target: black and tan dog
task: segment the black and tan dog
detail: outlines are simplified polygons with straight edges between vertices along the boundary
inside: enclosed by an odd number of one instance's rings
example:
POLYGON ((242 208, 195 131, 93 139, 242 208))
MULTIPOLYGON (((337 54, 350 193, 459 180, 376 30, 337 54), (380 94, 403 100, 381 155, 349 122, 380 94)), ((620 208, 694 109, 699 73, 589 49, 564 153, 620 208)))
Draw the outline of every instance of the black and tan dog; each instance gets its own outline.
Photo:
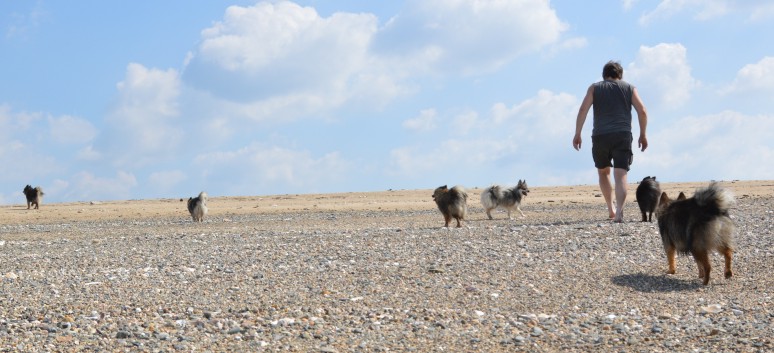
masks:
POLYGON ((456 219, 458 228, 461 227, 461 220, 465 219, 467 212, 467 194, 463 187, 459 186, 455 186, 450 189, 445 185, 435 189, 432 196, 442 214, 443 214, 445 222, 445 227, 449 228, 449 224, 452 218, 456 219))
POLYGON ((189 198, 187 204, 187 208, 192 217, 194 222, 203 222, 203 217, 207 214, 208 210, 206 203, 208 199, 208 196, 206 192, 201 192, 197 197, 193 198, 189 198))
POLYGON ((642 222, 652 222, 653 214, 658 204, 660 195, 661 195, 660 184, 656 181, 656 177, 646 176, 640 183, 636 190, 636 199, 642 214, 642 222))
POLYGON ((512 220, 511 211, 516 209, 524 218, 524 214, 520 208, 521 201, 529 194, 529 189, 525 180, 519 180, 517 186, 510 188, 506 188, 499 185, 494 185, 484 190, 481 195, 481 202, 488 217, 491 221, 493 218, 490 212, 499 207, 501 207, 507 210, 508 218, 512 220))
POLYGON ((42 189, 39 186, 34 188, 30 185, 26 185, 23 191, 25 195, 27 203, 27 209, 30 209, 33 204, 35 209, 39 209, 39 205, 41 202, 44 194, 42 189))
POLYGON ((709 257, 710 252, 716 250, 725 257, 725 278, 730 278, 732 274, 733 238, 735 226, 729 215, 729 211, 735 204, 735 200, 730 191, 713 182, 708 187, 697 190, 693 197, 687 199, 682 192, 675 201, 670 200, 666 193, 662 193, 656 212, 659 230, 668 261, 668 274, 674 274, 676 270, 675 265, 675 253, 692 254, 698 266, 699 275, 705 286, 709 283, 711 267, 709 257))

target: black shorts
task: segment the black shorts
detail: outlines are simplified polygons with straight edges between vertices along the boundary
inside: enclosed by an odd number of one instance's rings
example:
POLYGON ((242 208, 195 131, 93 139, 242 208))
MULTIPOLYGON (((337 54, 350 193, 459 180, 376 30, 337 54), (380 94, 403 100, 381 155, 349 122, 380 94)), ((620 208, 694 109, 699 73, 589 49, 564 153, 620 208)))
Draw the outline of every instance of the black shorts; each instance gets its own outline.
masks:
POLYGON ((633 137, 630 132, 619 132, 592 136, 592 152, 593 158, 596 168, 601 169, 609 167, 624 169, 628 171, 633 161, 633 153, 632 149, 633 137))

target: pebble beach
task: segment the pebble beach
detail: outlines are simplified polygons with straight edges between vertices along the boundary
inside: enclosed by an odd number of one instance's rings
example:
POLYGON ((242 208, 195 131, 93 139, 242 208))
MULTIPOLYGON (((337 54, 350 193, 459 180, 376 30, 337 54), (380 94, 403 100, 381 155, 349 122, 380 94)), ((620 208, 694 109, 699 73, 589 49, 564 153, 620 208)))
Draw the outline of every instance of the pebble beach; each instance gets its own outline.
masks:
MULTIPOLYGON (((39 210, 27 210, 21 194, 19 204, 0 207, 0 351, 7 352, 475 352, 523 351, 536 352, 768 352, 774 350, 774 181, 722 181, 736 195, 737 205, 731 215, 737 227, 732 279, 722 278, 722 256, 713 254, 710 284, 702 285, 692 257, 678 257, 676 275, 666 275, 667 264, 656 223, 641 222, 634 194, 637 184, 630 184, 624 224, 611 224, 596 185, 533 188, 520 207, 527 216, 510 219, 499 209, 489 221, 479 203, 480 188, 468 188, 469 215, 462 228, 446 228, 428 189, 335 194, 220 197, 210 189, 209 213, 202 223, 193 223, 185 208, 185 198, 48 204, 44 198, 39 210)), ((689 195, 706 182, 660 184, 672 196, 683 190, 689 195)))

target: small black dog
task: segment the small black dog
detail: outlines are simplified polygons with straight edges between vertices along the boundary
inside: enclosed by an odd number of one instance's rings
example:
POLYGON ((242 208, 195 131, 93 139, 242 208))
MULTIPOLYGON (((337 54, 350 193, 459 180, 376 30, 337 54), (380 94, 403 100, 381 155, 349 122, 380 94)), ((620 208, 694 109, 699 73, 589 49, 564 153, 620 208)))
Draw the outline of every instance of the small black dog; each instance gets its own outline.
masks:
POLYGON ((642 214, 642 222, 652 222, 652 218, 658 204, 661 193, 660 185, 656 180, 656 176, 651 177, 647 175, 641 182, 637 188, 636 193, 636 199, 642 214))
POLYGON ((34 209, 39 209, 39 204, 42 200, 44 193, 40 187, 35 187, 34 189, 31 185, 27 185, 23 190, 24 195, 25 194, 27 202, 27 209, 31 209, 31 205, 34 205, 34 209))

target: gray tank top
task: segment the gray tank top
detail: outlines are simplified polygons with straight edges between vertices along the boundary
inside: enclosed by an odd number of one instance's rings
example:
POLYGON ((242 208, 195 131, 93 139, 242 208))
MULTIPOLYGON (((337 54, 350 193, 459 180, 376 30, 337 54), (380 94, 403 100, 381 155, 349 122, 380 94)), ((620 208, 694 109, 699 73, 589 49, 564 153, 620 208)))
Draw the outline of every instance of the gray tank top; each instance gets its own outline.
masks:
POLYGON ((605 80, 593 84, 594 89, 593 104, 593 125, 592 136, 618 132, 632 132, 632 115, 631 111, 632 107, 633 86, 622 80, 615 81, 609 80, 605 80))

